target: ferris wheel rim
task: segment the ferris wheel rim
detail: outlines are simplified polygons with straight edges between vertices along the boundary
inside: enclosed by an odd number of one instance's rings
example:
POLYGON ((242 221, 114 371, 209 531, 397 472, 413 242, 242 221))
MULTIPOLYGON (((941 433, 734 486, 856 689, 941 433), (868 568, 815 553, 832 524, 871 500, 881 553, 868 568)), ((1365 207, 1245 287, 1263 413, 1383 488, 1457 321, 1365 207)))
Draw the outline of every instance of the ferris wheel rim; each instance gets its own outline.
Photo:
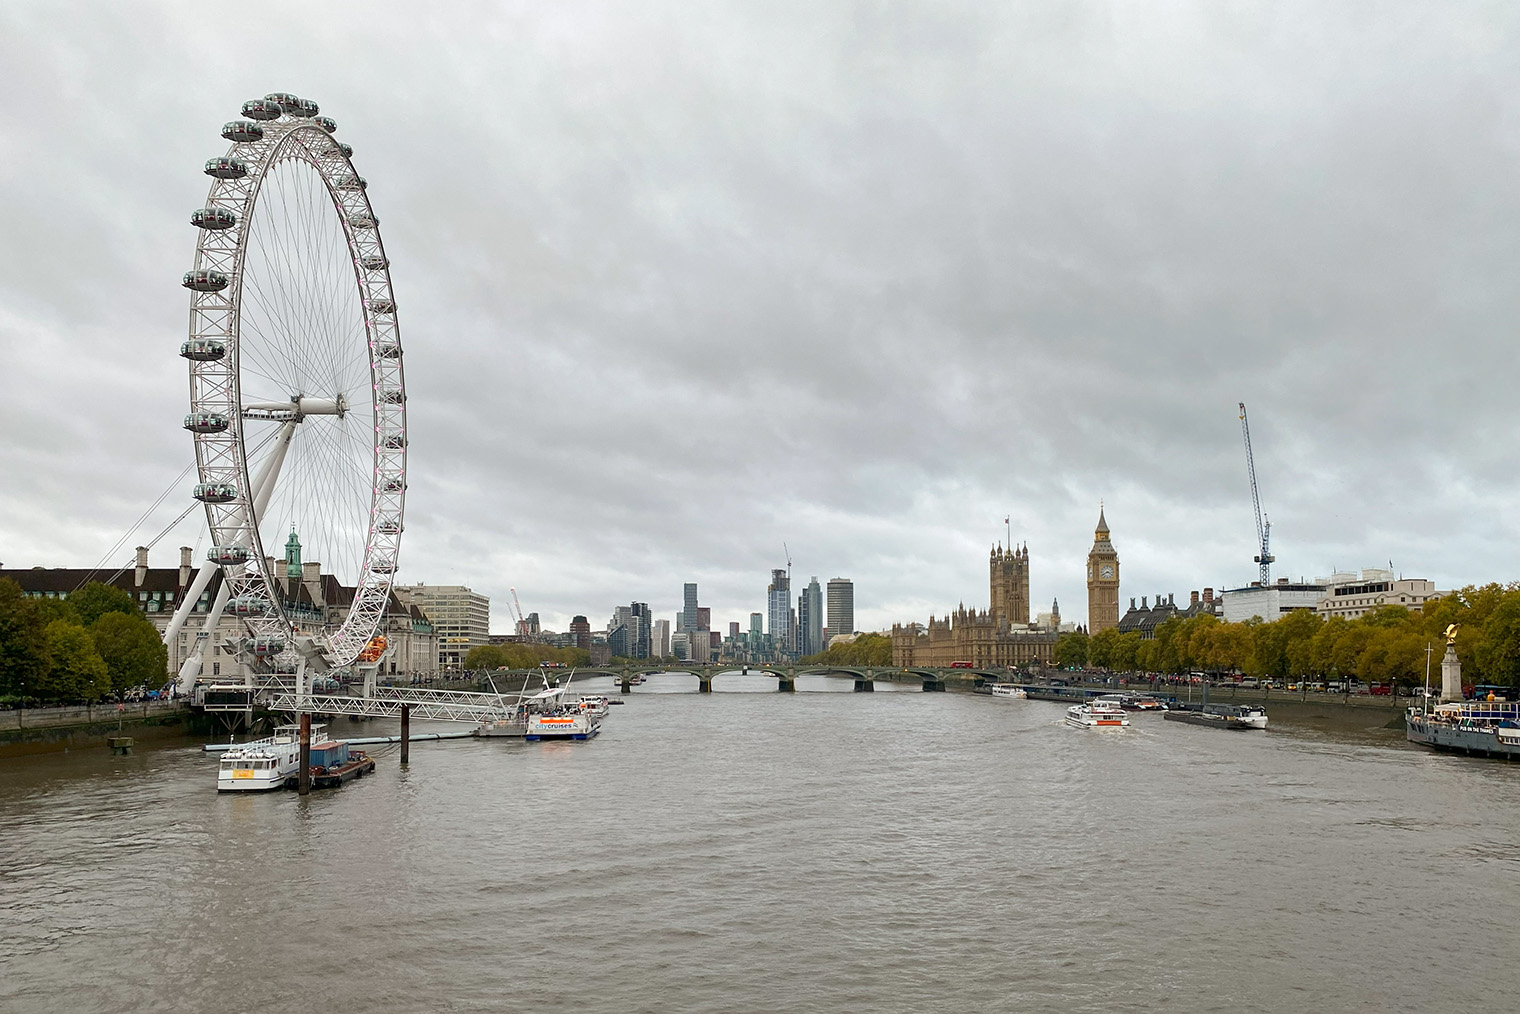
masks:
POLYGON ((245 268, 260 198, 272 173, 287 162, 300 162, 314 171, 332 206, 354 274, 352 294, 362 322, 370 386, 372 474, 368 500, 368 526, 347 614, 319 650, 329 667, 352 664, 379 629, 393 586, 404 520, 407 444, 404 372, 388 258, 365 183, 353 167, 351 149, 331 138, 337 124, 315 116, 316 104, 282 95, 301 107, 275 103, 276 115, 262 115, 263 126, 233 121, 222 132, 232 143, 226 154, 206 163, 212 182, 205 207, 191 216, 199 228, 194 265, 184 284, 192 291, 189 339, 181 351, 189 361, 192 412, 185 422, 194 437, 198 483, 194 494, 204 502, 215 555, 220 553, 224 581, 243 597, 254 656, 288 657, 300 630, 288 614, 260 530, 262 521, 245 421, 266 417, 282 424, 276 436, 288 445, 306 409, 342 416, 344 392, 336 392, 336 401, 294 395, 290 418, 281 418, 279 405, 250 406, 244 397, 243 330, 245 268), (271 414, 248 416, 254 408, 271 414), (254 606, 262 592, 262 613, 254 606))

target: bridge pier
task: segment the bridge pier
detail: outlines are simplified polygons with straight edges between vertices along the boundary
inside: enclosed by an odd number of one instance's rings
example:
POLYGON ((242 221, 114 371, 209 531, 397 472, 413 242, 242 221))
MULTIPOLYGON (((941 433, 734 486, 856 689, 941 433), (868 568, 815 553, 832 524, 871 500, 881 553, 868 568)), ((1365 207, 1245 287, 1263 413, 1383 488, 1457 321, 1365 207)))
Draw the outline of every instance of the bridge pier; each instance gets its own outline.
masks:
POLYGON ((712 676, 705 674, 698 674, 699 682, 699 693, 712 693, 712 676))
POLYGON ((778 678, 778 692, 789 693, 794 693, 796 688, 795 685, 795 679, 789 675, 780 675, 778 678))
POLYGON ((404 703, 401 707, 400 744, 400 765, 409 766, 410 730, 410 705, 404 703))
POLYGON ((618 680, 620 689, 620 693, 625 694, 631 693, 632 686, 631 675, 626 669, 618 680))
POLYGON ((874 682, 871 677, 867 676, 863 677, 857 676, 854 681, 854 692, 874 692, 874 682))
POLYGON ((922 688, 923 692, 946 692, 946 683, 944 679, 928 675, 923 676, 922 688))

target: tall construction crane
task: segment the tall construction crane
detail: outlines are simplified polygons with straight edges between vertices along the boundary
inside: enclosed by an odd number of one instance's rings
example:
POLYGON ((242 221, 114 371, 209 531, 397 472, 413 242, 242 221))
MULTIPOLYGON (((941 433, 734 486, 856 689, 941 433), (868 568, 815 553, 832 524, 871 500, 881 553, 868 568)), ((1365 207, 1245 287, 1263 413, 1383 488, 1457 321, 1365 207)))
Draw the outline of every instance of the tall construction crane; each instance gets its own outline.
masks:
POLYGON ((1259 565, 1261 587, 1267 587, 1270 583, 1270 565, 1275 559, 1270 552, 1270 521, 1266 519, 1262 511, 1254 463, 1246 406, 1243 402, 1239 404, 1239 415, 1242 425, 1247 461, 1250 486, 1256 523, 1259 553, 1254 559, 1259 565))
POLYGON ((528 626, 520 606, 514 586, 509 589, 511 597, 510 611, 514 619, 518 635, 525 638, 528 634, 528 626))

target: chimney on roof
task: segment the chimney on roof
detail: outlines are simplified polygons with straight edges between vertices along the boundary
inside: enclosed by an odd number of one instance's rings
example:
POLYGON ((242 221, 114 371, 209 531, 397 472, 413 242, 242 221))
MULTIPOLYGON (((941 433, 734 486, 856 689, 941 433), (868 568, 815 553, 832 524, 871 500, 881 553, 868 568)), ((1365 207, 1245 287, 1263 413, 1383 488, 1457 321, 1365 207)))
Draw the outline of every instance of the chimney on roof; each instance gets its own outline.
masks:
POLYGON ((1210 587, 1206 587, 1203 591, 1202 598, 1203 602, 1212 602, 1214 597, 1214 589, 1210 587))
POLYGON ((143 584, 147 575, 148 565, 148 551, 147 547, 139 546, 136 551, 135 586, 140 588, 143 584))
POLYGON ((1134 610, 1136 607, 1136 599, 1132 596, 1130 600, 1130 610, 1134 610))
POLYGON ((1168 593, 1167 600, 1169 606, 1174 606, 1174 597, 1173 593, 1168 593))
POLYGON ((1192 590, 1190 593, 1190 608, 1198 606, 1200 601, 1200 593, 1196 590, 1192 590))
POLYGON ((180 549, 180 561, 178 586, 182 589, 190 584, 193 558, 192 548, 183 546, 180 549))
POLYGON ((1148 609, 1147 597, 1143 596, 1141 598, 1141 609, 1148 609))
POLYGON ((319 608, 325 608, 326 603, 323 599, 320 576, 320 561, 306 561, 301 563, 301 579, 313 603, 319 608))

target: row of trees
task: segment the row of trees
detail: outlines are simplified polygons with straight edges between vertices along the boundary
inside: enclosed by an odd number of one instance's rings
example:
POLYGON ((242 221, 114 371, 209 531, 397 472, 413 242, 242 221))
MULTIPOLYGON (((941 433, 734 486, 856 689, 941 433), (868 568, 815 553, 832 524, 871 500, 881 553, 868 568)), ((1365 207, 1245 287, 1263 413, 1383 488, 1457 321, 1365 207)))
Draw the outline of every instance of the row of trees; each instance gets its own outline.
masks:
POLYGON ((1294 611, 1273 622, 1227 623, 1206 614, 1185 620, 1175 617, 1157 626, 1152 640, 1143 640, 1138 632, 1122 634, 1111 628, 1090 637, 1080 632, 1061 636, 1052 659, 1056 665, 1173 673, 1194 671, 1235 672, 1261 677, 1354 677, 1369 682, 1421 683, 1425 678, 1428 646, 1433 674, 1443 654, 1447 627, 1457 624, 1456 647, 1466 682, 1520 685, 1520 583, 1468 586, 1413 613, 1398 605, 1384 605, 1352 621, 1341 617, 1323 618, 1311 611, 1294 611))
POLYGON ((802 663, 866 666, 879 666, 890 665, 892 661, 891 639, 887 634, 861 634, 850 643, 832 643, 825 651, 802 659, 802 663))
POLYGON ((157 631, 128 592, 100 583, 91 583, 62 599, 28 598, 14 580, 0 578, 0 698, 12 703, 57 703, 101 700, 136 686, 159 687, 167 678, 167 649, 157 631))
POLYGON ((463 661, 462 667, 467 670, 476 671, 484 669, 529 669, 538 667, 540 662, 560 662, 570 667, 582 667, 590 665, 590 651, 578 648, 557 648, 539 644, 514 642, 501 645, 479 646, 470 650, 463 661))

